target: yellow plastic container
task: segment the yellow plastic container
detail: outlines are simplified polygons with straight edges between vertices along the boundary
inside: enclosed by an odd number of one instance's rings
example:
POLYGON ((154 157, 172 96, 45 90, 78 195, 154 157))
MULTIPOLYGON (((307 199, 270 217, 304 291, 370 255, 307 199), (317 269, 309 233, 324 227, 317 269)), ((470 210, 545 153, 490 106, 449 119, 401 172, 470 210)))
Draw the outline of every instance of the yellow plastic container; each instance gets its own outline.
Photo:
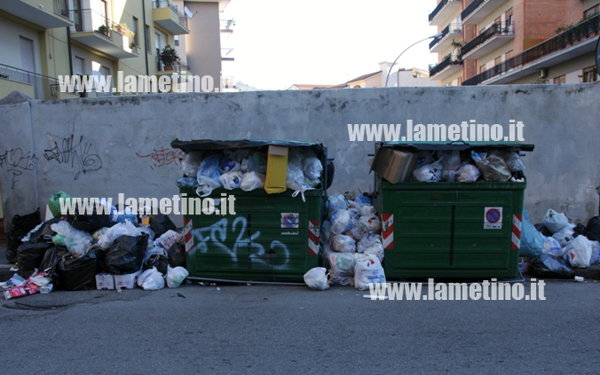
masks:
POLYGON ((269 194, 286 192, 286 180, 288 156, 288 147, 269 145, 268 154, 266 178, 264 186, 264 190, 269 194))

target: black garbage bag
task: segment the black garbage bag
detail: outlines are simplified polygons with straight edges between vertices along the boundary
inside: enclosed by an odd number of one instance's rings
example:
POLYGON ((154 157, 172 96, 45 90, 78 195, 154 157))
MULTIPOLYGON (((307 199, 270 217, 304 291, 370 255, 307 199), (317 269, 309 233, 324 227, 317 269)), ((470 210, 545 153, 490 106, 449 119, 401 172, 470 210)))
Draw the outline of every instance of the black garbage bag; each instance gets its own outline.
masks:
POLYGON ((185 245, 179 242, 177 242, 170 247, 168 251, 168 259, 169 265, 173 268, 180 266, 186 268, 187 268, 186 259, 185 245))
POLYGON ((113 224, 111 220, 110 213, 105 213, 101 214, 97 213, 96 207, 94 205, 92 214, 90 215, 78 212, 74 215, 69 218, 69 223, 76 229, 84 231, 91 233, 101 228, 105 227, 109 227, 113 224))
POLYGON ((104 267, 105 271, 114 274, 128 274, 136 272, 142 268, 143 259, 148 245, 148 234, 144 233, 143 235, 135 237, 129 236, 124 236, 118 237, 104 254, 104 267))
POLYGON ((44 242, 52 242, 51 238, 57 233, 51 229, 51 225, 59 222, 62 220, 59 218, 53 218, 43 223, 41 227, 30 236, 29 242, 35 243, 44 242))
POLYGON ((600 241, 600 216, 596 216, 591 218, 590 218, 585 229, 584 235, 591 241, 600 241))
POLYGON ((18 267, 20 272, 32 270, 39 268, 45 255, 47 251, 52 245, 46 242, 34 243, 30 242, 26 242, 21 244, 18 248, 17 253, 17 259, 18 267))
POLYGON ((539 223, 534 225, 537 230, 543 235, 547 237, 552 237, 553 234, 547 229, 543 223, 539 223))
POLYGON ((158 271, 164 275, 166 275, 168 270, 169 262, 167 257, 161 254, 153 254, 144 262, 143 269, 145 270, 150 269, 156 267, 158 271))
POLYGON ((573 238, 575 238, 580 235, 585 235, 585 232, 586 228, 583 224, 579 223, 579 225, 578 223, 574 229, 573 227, 574 235, 573 233, 573 238))
POLYGON ((39 207, 35 212, 25 215, 15 215, 12 220, 12 228, 6 233, 7 239, 6 258, 11 263, 15 263, 17 260, 17 252, 18 248, 22 243, 21 239, 26 236, 28 232, 32 230, 41 223, 39 207))
POLYGON ((566 262, 563 258, 556 257, 546 253, 532 259, 530 271, 531 275, 540 278, 574 278, 574 271, 566 262))
POLYGON ((173 230, 176 231, 177 229, 174 223, 170 220, 168 216, 158 214, 160 215, 153 215, 149 216, 149 221, 150 227, 155 234, 155 238, 159 238, 163 234, 169 230, 173 230))
POLYGON ((72 291, 78 290, 95 289, 95 280, 97 260, 92 252, 79 258, 70 253, 62 255, 56 270, 57 277, 55 280, 57 289, 72 291))
POLYGON ((57 271, 57 267, 59 263, 63 256, 69 254, 68 248, 62 247, 50 247, 46 252, 42 261, 39 267, 39 271, 45 271, 53 279, 57 279, 58 276, 57 271))

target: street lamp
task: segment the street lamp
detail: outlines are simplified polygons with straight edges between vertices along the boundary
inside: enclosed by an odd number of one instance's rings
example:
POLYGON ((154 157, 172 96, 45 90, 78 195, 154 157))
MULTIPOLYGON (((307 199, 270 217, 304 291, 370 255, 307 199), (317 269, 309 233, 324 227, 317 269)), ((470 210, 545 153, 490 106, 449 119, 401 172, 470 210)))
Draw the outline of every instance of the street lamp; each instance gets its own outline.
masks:
POLYGON ((442 33, 438 33, 436 34, 428 37, 418 41, 414 43, 401 52, 399 56, 395 59, 390 68, 389 68, 384 87, 387 87, 389 77, 393 68, 393 67, 400 57, 409 49, 417 44, 432 38, 437 39, 441 39, 442 35, 442 33))

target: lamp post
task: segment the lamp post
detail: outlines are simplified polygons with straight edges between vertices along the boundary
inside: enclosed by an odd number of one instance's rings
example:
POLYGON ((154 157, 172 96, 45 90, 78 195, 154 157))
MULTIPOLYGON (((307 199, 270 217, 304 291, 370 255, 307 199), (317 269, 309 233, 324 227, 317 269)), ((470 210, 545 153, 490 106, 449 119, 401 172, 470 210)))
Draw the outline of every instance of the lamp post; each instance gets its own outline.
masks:
POLYGON ((438 39, 442 38, 442 33, 438 33, 436 34, 428 37, 418 41, 414 43, 401 52, 398 56, 394 61, 388 71, 388 72, 385 83, 385 87, 387 87, 388 82, 389 78, 390 75, 394 65, 405 52, 417 44, 422 42, 433 38, 438 39))

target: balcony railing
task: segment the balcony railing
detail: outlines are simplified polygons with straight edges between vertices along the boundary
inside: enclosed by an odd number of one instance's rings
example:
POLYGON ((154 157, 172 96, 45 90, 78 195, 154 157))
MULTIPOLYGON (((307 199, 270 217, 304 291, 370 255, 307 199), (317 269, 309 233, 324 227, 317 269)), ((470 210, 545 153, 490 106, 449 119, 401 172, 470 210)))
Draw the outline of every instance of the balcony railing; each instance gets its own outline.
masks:
POLYGON ((0 78, 6 79, 15 82, 32 85, 34 89, 35 99, 43 100, 44 99, 56 98, 59 91, 59 83, 56 78, 32 72, 0 63, 0 78))
POLYGON ((69 18, 69 13, 68 0, 53 0, 53 9, 54 13, 63 17, 68 18, 69 18))
POLYGON ((514 31, 512 30, 514 29, 513 24, 509 23, 502 22, 498 22, 489 27, 482 32, 477 36, 463 46, 461 51, 463 56, 464 56, 478 46, 484 43, 493 37, 499 35, 512 35, 514 31))
MULTIPOLYGON (((179 73, 184 72, 191 73, 191 71, 189 66, 186 62, 182 61, 179 62, 172 65, 173 70, 172 71, 172 72, 179 73)), ((157 71, 162 72, 166 71, 165 69, 165 65, 160 61, 159 57, 156 57, 156 63, 157 71)))
POLYGON ((220 30, 228 30, 232 31, 232 27, 235 26, 235 21, 234 19, 230 19, 228 20, 220 20, 220 30))
POLYGON ((430 76, 431 77, 432 77, 443 70, 447 67, 451 65, 462 65, 462 60, 460 60, 453 56, 450 56, 446 58, 441 62, 435 66, 431 68, 429 72, 430 76))
POLYGON ((153 3, 153 9, 169 8, 178 15, 179 20, 179 24, 183 26, 187 29, 188 27, 188 19, 186 15, 179 11, 178 7, 175 5, 169 0, 154 0, 153 3))
POLYGON ((489 0, 473 0, 461 13, 461 19, 464 20, 483 3, 489 0))
POLYGON ((441 36, 438 38, 434 38, 431 43, 430 41, 429 48, 430 49, 431 49, 438 43, 448 34, 452 31, 453 32, 457 32, 462 33, 462 29, 460 24, 456 23, 455 23, 447 25, 443 30, 442 29, 441 36))
POLYGON ((442 0, 436 7, 429 15, 429 22, 431 22, 435 17, 444 7, 448 2, 448 0, 442 0))
POLYGON ((125 36, 131 39, 134 35, 134 33, 125 27, 121 25, 116 24, 100 13, 90 9, 83 9, 79 11, 70 11, 71 17, 70 17, 74 22, 74 26, 72 27, 72 31, 77 32, 95 32, 105 36, 110 39, 112 39, 112 31, 116 31, 125 36))
POLYGON ((600 14, 599 14, 543 42, 487 70, 464 81, 461 85, 476 85, 495 77, 503 74, 515 68, 526 65, 538 59, 552 54, 578 42, 586 39, 595 34, 600 34, 600 14))

